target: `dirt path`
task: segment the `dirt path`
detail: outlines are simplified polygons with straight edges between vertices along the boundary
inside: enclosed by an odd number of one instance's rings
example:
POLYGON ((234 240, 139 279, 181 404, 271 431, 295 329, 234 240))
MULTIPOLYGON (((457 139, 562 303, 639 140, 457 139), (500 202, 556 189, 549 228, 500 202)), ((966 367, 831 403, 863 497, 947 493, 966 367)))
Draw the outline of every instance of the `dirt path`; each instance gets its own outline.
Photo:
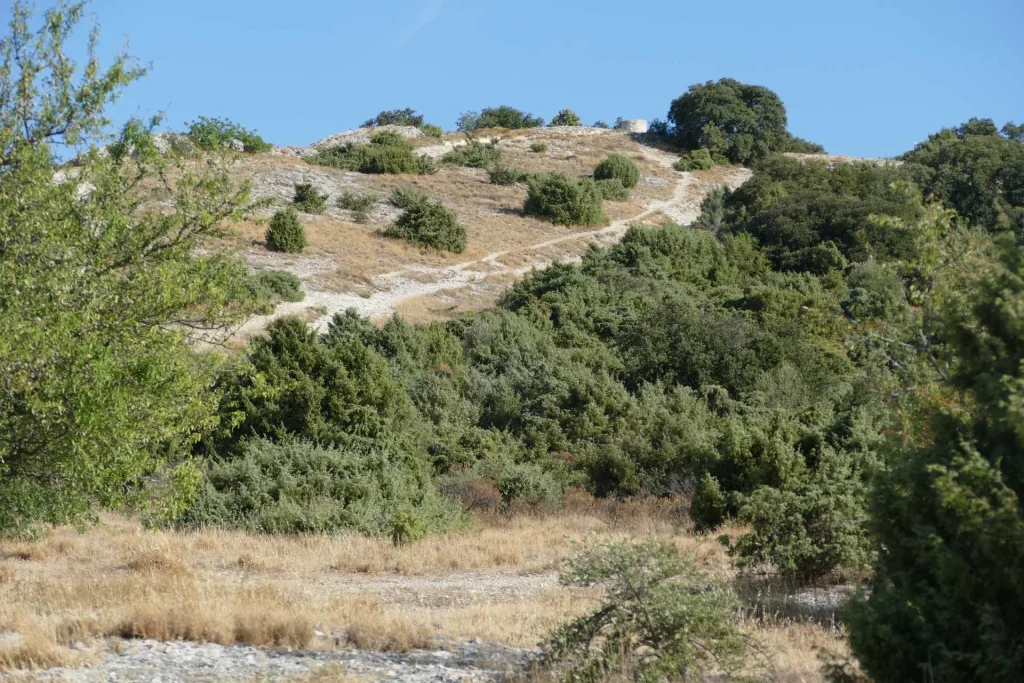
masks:
MULTIPOLYGON (((419 297, 476 286, 491 277, 520 277, 535 268, 542 268, 554 262, 579 260, 591 243, 614 244, 622 237, 631 225, 660 213, 681 225, 688 225, 699 216, 701 202, 712 186, 698 180, 690 173, 673 171, 677 179, 671 199, 651 201, 639 214, 614 221, 608 226, 588 232, 574 232, 519 249, 492 253, 481 259, 443 267, 413 265, 378 276, 374 282, 376 290, 368 295, 307 289, 306 299, 301 302, 280 304, 271 314, 250 318, 235 332, 235 338, 250 338, 266 327, 272 320, 286 315, 302 313, 312 309, 321 313, 311 324, 322 332, 335 314, 351 308, 367 318, 390 317, 402 302, 419 297), (519 265, 511 266, 502 262, 513 258, 519 265)), ((644 148, 643 155, 669 170, 677 157, 653 148, 644 148)), ((739 168, 731 171, 726 180, 727 185, 734 188, 745 182, 752 173, 746 169, 739 168)))

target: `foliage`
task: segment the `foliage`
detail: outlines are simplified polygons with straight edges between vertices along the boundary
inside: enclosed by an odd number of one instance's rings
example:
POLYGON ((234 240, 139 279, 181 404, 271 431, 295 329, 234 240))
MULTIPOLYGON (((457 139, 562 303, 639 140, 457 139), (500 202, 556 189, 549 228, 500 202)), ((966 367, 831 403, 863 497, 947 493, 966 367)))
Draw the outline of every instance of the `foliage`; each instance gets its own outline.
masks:
POLYGON ((1024 676, 1024 658, 1021 654, 1024 550, 1024 509, 1021 504, 1024 476, 1019 455, 1022 449, 1024 332, 1020 314, 1024 300, 1024 249, 1004 240, 1000 264, 984 274, 962 306, 953 299, 943 317, 959 364, 948 387, 965 393, 965 401, 955 401, 938 394, 924 417, 928 418, 922 438, 906 452, 893 453, 887 474, 877 480, 871 510, 872 524, 881 548, 873 576, 847 615, 852 649, 867 674, 876 681, 908 680, 925 676, 933 680, 1015 680, 1024 676))
POLYGON ((283 301, 292 302, 302 301, 305 297, 305 293, 302 288, 300 279, 292 272, 281 270, 264 270, 250 276, 248 282, 248 287, 252 297, 258 301, 270 302, 275 297, 283 301))
POLYGON ((420 127, 424 125, 424 117, 411 108, 399 109, 382 111, 376 116, 364 122, 362 127, 377 127, 389 125, 420 127))
POLYGON ((763 158, 772 152, 783 150, 790 141, 785 107, 777 95, 766 87, 744 84, 728 77, 718 80, 690 86, 687 92, 672 102, 668 116, 674 127, 674 134, 680 146, 693 150, 706 147, 714 159, 727 159, 734 163, 744 164, 763 158))
POLYGON ((485 108, 480 112, 467 112, 461 115, 457 122, 458 131, 466 131, 491 128, 520 129, 540 127, 544 126, 544 120, 506 105, 493 108, 485 108))
POLYGON ((331 447, 318 446, 302 440, 280 444, 256 438, 244 444, 236 458, 212 463, 194 501, 174 522, 184 528, 220 527, 264 533, 326 533, 353 530, 372 535, 389 536, 397 543, 418 540, 425 532, 449 529, 461 522, 458 512, 436 490, 427 464, 378 441, 352 436, 331 447))
POLYGON ((339 207, 353 212, 354 216, 356 222, 362 224, 368 222, 369 218, 369 211, 380 199, 378 195, 374 193, 367 193, 359 194, 349 191, 345 191, 339 197, 337 201, 339 207))
POLYGON ((559 111, 557 115, 552 120, 549 125, 550 127, 565 126, 582 126, 580 117, 576 113, 569 109, 564 109, 559 111))
POLYGON ((678 161, 673 164, 674 169, 680 171, 689 171, 710 169, 714 166, 714 162, 708 149, 702 148, 687 153, 681 157, 678 161))
POLYGON ((427 137, 440 138, 444 136, 444 130, 439 126, 435 124, 422 124, 419 128, 427 137))
POLYGON ((530 150, 535 153, 544 153, 548 151, 548 144, 540 141, 531 143, 530 150))
POLYGON ((328 195, 320 193, 312 183, 304 182, 294 184, 295 190, 293 200, 293 205, 300 211, 311 214, 322 214, 326 210, 328 195))
POLYGON ((196 121, 188 123, 188 136, 198 148, 209 151, 235 149, 235 141, 240 142, 244 153, 255 153, 266 152, 273 148, 272 144, 266 142, 256 133, 226 119, 201 117, 196 121))
POLYGON ((211 238, 223 235, 222 223, 241 216, 248 206, 248 187, 235 187, 217 154, 200 168, 160 155, 150 132, 159 122, 130 121, 114 136, 109 135, 104 110, 128 84, 143 74, 124 53, 102 68, 95 37, 87 43, 85 65, 79 68, 66 51, 84 11, 82 3, 63 3, 34 18, 26 5, 15 3, 9 32, 0 45, 0 200, 0 534, 29 534, 37 523, 84 523, 98 506, 116 506, 135 496, 141 479, 188 449, 197 434, 214 427, 216 398, 209 390, 217 358, 193 354, 192 344, 225 339, 229 326, 248 309, 247 276, 242 262, 209 250, 211 238), (59 167, 58 155, 69 147, 81 151, 74 167, 59 167))
POLYGON ((738 675, 747 661, 748 640, 737 631, 738 600, 723 583, 698 567, 693 557, 683 556, 672 545, 655 540, 638 543, 608 543, 585 548, 569 559, 560 577, 561 585, 586 588, 599 586, 605 589, 598 608, 556 629, 545 644, 545 664, 558 666, 562 680, 582 683, 612 680, 659 681, 700 679, 710 674, 738 675))
POLYGON ((456 215, 439 202, 434 200, 424 200, 411 203, 394 224, 383 232, 384 236, 404 239, 410 242, 440 250, 460 253, 465 250, 467 238, 465 227, 460 224, 456 215))
POLYGON ((617 179, 621 181, 623 186, 628 189, 635 187, 640 177, 639 171, 633 161, 621 154, 613 153, 600 162, 595 168, 593 175, 595 180, 617 179))
POLYGON ((400 209, 407 209, 415 205, 423 203, 429 200, 428 194, 409 185, 402 185, 393 189, 388 199, 389 203, 393 206, 400 209))
POLYGON ((268 248, 272 251, 291 253, 301 252, 306 246, 306 237, 304 229, 299 219, 298 214, 292 207, 275 213, 271 220, 265 235, 265 240, 268 248))
POLYGON ((591 126, 595 128, 606 129, 610 129, 609 125, 603 120, 596 120, 591 126))
POLYGON ((375 135, 369 144, 346 144, 322 149, 307 158, 311 163, 347 170, 375 174, 433 174, 438 169, 431 158, 415 154, 412 145, 403 137, 392 130, 386 130, 375 135))
POLYGON ((489 171, 489 176, 491 184, 508 186, 527 181, 529 174, 514 168, 504 166, 499 163, 492 167, 489 171))
POLYGON ((618 178, 606 178, 608 179, 599 180, 595 183, 602 198, 611 201, 626 201, 630 199, 632 193, 630 189, 624 186, 622 180, 618 178))
POLYGON ((484 144, 472 139, 466 145, 457 147, 444 155, 441 160, 446 163, 474 168, 486 168, 493 164, 500 162, 501 156, 501 150, 495 142, 484 144))
POLYGON ((589 179, 577 180, 563 174, 557 173, 530 178, 528 194, 524 207, 524 214, 545 218, 557 225, 598 225, 606 220, 602 207, 602 196, 595 183, 589 179))
POLYGON ((902 156, 909 165, 914 179, 926 193, 936 195, 973 223, 993 231, 1011 229, 1020 237, 1024 236, 1024 145, 1012 124, 1003 128, 1009 133, 1001 136, 990 119, 973 119, 955 129, 944 129, 902 156))
POLYGON ((813 154, 826 154, 825 148, 820 144, 811 142, 800 137, 790 136, 782 151, 794 153, 813 154))

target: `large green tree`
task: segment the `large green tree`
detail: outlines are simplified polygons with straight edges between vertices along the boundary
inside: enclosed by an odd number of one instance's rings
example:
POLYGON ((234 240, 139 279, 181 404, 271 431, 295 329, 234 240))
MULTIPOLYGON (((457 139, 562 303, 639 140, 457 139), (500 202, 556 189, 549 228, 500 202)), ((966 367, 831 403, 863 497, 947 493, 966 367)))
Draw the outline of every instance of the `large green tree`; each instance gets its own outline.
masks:
POLYGON ((872 581, 851 607, 848 623, 852 648, 865 671, 876 681, 1018 681, 1024 679, 1024 508, 1021 503, 1024 483, 1024 248, 1005 244, 1001 264, 983 279, 965 305, 951 306, 947 314, 948 336, 957 365, 948 390, 937 392, 930 421, 921 432, 923 444, 893 459, 885 476, 878 481, 872 513, 881 548, 872 581))
POLYGON ((196 339, 217 340, 238 309, 235 303, 244 297, 245 271, 241 263, 220 255, 195 256, 199 247, 247 203, 247 188, 234 188, 225 172, 204 162, 178 162, 159 154, 149 127, 133 120, 116 136, 105 135, 104 107, 144 72, 122 53, 104 70, 96 55, 96 33, 91 34, 85 64, 77 65, 65 52, 65 44, 83 15, 83 3, 62 3, 38 16, 17 2, 8 34, 0 42, 0 532, 24 529, 39 521, 58 523, 83 520, 97 504, 117 504, 137 481, 183 448, 216 415, 208 373, 214 357, 193 352, 196 339))
POLYGON ((747 163, 765 156, 770 152, 783 150, 790 141, 785 107, 776 93, 766 87, 741 83, 730 77, 691 86, 687 92, 672 102, 667 116, 674 125, 678 143, 689 149, 708 148, 714 157, 738 163, 747 163))

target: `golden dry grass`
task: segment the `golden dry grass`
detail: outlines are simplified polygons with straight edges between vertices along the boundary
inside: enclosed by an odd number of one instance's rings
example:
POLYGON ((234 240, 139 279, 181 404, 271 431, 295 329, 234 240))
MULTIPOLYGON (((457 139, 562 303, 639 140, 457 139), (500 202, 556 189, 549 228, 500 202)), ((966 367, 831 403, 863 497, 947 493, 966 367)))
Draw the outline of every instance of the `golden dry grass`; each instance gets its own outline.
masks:
MULTIPOLYGON (((723 549, 716 541, 685 533, 685 507, 679 502, 613 503, 573 494, 563 509, 547 513, 478 516, 470 530, 432 536, 412 545, 397 547, 386 541, 357 535, 270 537, 214 530, 189 533, 144 530, 135 520, 106 514, 99 525, 84 535, 65 528, 51 530, 35 544, 0 544, 0 626, 0 632, 21 633, 22 639, 0 643, 0 670, 82 664, 90 658, 90 648, 71 648, 76 643, 97 644, 108 636, 322 648, 343 644, 369 649, 401 651, 430 645, 435 636, 463 639, 477 638, 519 646, 534 646, 555 626, 593 606, 596 594, 557 588, 554 578, 561 561, 581 539, 620 539, 655 536, 671 540, 721 576, 732 575, 723 549)), ((776 654, 777 666, 798 676, 788 680, 817 680, 816 646, 842 651, 841 635, 807 625, 769 627, 751 622, 746 628, 776 654)))

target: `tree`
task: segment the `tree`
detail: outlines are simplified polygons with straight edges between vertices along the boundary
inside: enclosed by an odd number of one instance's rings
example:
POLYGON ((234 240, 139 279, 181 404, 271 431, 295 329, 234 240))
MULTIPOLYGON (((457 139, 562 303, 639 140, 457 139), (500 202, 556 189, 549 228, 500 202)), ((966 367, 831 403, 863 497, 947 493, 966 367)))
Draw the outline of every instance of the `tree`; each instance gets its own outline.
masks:
POLYGON ((576 113, 569 109, 563 109, 554 117, 549 125, 552 127, 561 126, 577 126, 581 125, 581 119, 576 113))
POLYGON ((711 81, 690 86, 689 91, 672 102, 668 117, 675 127, 675 136, 680 145, 689 149, 708 148, 714 157, 738 163, 747 163, 765 156, 769 153, 784 148, 790 139, 785 108, 779 97, 772 91, 762 86, 744 84, 730 78, 724 78, 716 82, 711 81))
POLYGON ((486 108, 479 112, 467 112, 462 114, 457 121, 458 131, 469 131, 486 128, 499 128, 516 129, 540 127, 544 125, 544 120, 506 105, 493 108, 486 108))
POLYGON ((935 396, 923 443, 891 459, 889 471, 877 481, 872 510, 873 525, 881 547, 873 578, 851 606, 848 621, 852 650, 873 680, 1014 681, 1024 678, 1024 513, 1021 501, 1024 485, 1024 337, 1024 248, 1004 241, 1001 264, 983 279, 965 306, 950 306, 946 314, 950 344, 959 365, 946 391, 935 396))
POLYGON ((388 125, 394 125, 418 127, 424 125, 424 117, 411 108, 382 111, 375 117, 369 119, 363 123, 363 127, 376 127, 388 125))
POLYGON ((83 14, 83 3, 61 3, 42 14, 39 29, 31 29, 32 12, 21 2, 15 4, 9 33, 0 43, 0 533, 28 530, 36 522, 82 521, 94 506, 121 503, 136 481, 185 449, 197 433, 214 424, 216 403, 208 389, 215 356, 194 354, 190 344, 200 338, 216 341, 240 312, 236 303, 247 298, 245 266, 235 259, 199 250, 208 238, 222 233, 221 222, 240 215, 247 202, 248 188, 234 188, 225 169, 215 165, 197 170, 158 153, 149 127, 133 120, 101 151, 108 123, 102 112, 143 71, 122 53, 104 71, 96 54, 96 33, 89 40, 86 65, 79 72, 64 47, 83 14), (82 150, 73 164, 59 165, 58 150, 82 150))

